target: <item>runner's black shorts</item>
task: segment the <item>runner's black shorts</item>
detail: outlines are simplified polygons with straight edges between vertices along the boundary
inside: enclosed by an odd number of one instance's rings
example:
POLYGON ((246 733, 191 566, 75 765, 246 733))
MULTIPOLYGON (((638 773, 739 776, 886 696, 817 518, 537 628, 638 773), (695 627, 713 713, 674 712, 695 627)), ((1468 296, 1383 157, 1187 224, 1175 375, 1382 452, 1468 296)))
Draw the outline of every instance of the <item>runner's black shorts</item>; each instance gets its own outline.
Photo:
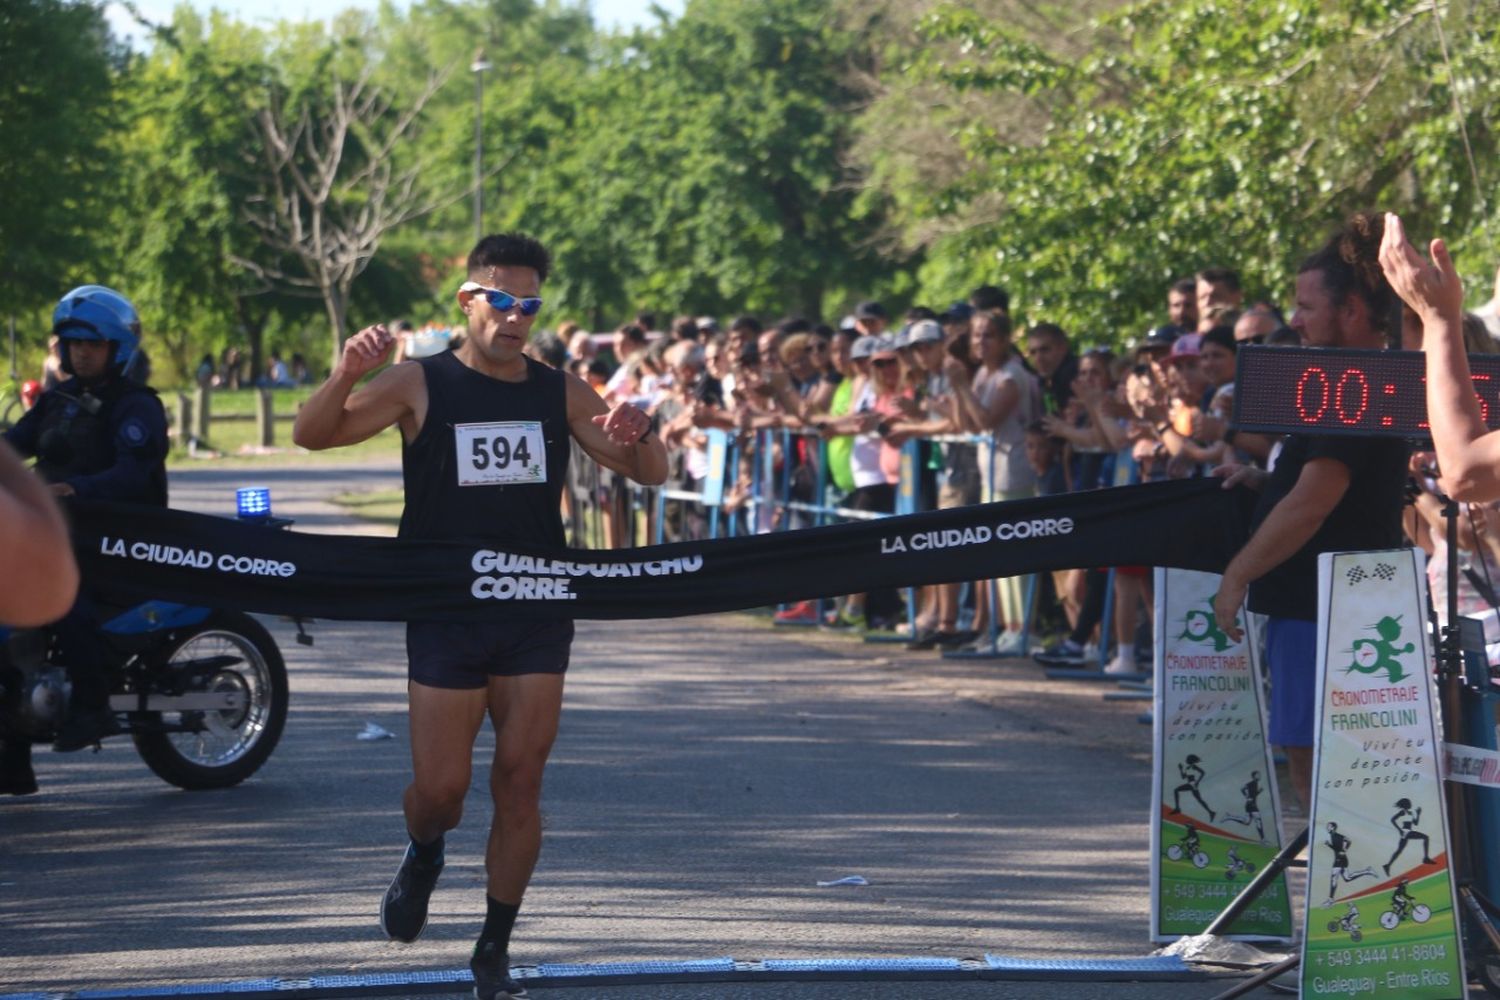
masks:
POLYGON ((450 689, 483 689, 491 676, 515 676, 534 673, 561 674, 567 671, 575 629, 572 620, 559 621, 471 623, 408 622, 406 638, 409 679, 427 686, 450 689))

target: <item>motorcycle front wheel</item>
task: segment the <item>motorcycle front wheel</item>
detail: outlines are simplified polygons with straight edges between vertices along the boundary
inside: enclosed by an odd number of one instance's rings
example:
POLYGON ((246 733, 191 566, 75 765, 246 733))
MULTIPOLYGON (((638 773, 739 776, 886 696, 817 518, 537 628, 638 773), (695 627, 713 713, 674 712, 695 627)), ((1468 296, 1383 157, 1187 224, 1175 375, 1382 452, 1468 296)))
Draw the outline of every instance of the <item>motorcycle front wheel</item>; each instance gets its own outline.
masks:
POLYGON ((256 772, 273 751, 282 733, 288 708, 289 690, 285 663, 271 635, 256 621, 244 613, 215 611, 203 623, 182 634, 168 655, 168 669, 188 670, 196 663, 222 661, 222 665, 194 686, 193 690, 240 693, 244 704, 234 709, 162 713, 163 722, 183 731, 135 733, 133 740, 141 758, 154 773, 169 783, 187 790, 223 788, 238 784, 256 772))

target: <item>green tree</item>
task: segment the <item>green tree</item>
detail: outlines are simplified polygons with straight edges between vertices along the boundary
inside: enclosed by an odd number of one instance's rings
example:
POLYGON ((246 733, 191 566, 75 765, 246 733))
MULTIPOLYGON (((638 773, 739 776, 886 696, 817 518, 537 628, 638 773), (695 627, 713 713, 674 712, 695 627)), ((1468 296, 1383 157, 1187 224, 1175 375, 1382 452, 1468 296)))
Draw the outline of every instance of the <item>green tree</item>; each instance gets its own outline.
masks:
POLYGON ((112 173, 107 151, 112 127, 114 69, 121 55, 112 44, 100 9, 96 4, 63 0, 9 0, 0 6, 0 182, 0 202, 0 311, 11 312, 49 305, 70 283, 100 261, 104 219, 99 212, 103 187, 112 173))
POLYGON ((1480 69, 1497 54, 1493 20, 1460 3, 1444 9, 1405 0, 1371 0, 1337 5, 1314 0, 1253 0, 1249 3, 1148 1, 1127 6, 1108 5, 1073 33, 1040 31, 1035 22, 995 15, 1022 6, 1049 15, 1055 26, 1068 16, 1059 5, 942 3, 924 6, 910 22, 922 44, 885 78, 890 83, 861 124, 866 133, 890 134, 921 114, 949 139, 934 146, 922 166, 882 148, 865 149, 872 171, 900 207, 902 239, 928 251, 922 286, 933 296, 960 293, 975 279, 1000 280, 1028 317, 1055 319, 1089 339, 1122 342, 1158 318, 1168 282, 1208 263, 1236 266, 1254 293, 1285 297, 1295 265, 1348 212, 1372 206, 1405 210, 1419 229, 1468 218, 1492 179, 1483 172, 1494 143, 1485 120, 1495 87, 1480 69), (1435 29, 1440 15, 1454 56, 1452 77, 1435 29), (1462 117, 1454 114, 1450 79, 1470 94, 1462 117), (1480 184, 1471 181, 1463 132, 1474 142, 1480 184))
POLYGON ((517 214, 540 202, 539 229, 559 253, 559 287, 568 303, 622 311, 640 305, 708 312, 796 310, 819 316, 830 294, 875 286, 890 269, 871 241, 878 224, 878 201, 861 201, 859 177, 846 164, 855 91, 848 85, 862 52, 860 39, 837 29, 824 0, 723 0, 689 3, 681 19, 615 41, 571 117, 570 139, 524 190, 517 214))
POLYGON ((251 121, 266 75, 264 34, 214 14, 206 20, 187 7, 179 9, 171 26, 159 30, 151 54, 137 59, 120 83, 122 124, 114 157, 119 165, 117 206, 120 282, 140 308, 149 344, 168 360, 161 373, 181 377, 192 371, 198 355, 228 345, 248 349, 252 370, 262 370, 263 332, 272 314, 307 312, 307 305, 279 294, 260 272, 280 262, 266 255, 244 217, 243 206, 255 193, 245 151, 253 136, 251 121))

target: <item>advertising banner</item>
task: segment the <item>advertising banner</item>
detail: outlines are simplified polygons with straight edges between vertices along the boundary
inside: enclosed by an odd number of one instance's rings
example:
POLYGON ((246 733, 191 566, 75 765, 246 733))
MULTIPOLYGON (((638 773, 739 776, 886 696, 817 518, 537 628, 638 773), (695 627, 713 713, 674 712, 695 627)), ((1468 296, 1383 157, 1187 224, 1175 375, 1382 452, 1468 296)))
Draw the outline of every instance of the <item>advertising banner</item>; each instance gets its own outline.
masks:
MULTIPOLYGON (((1202 932, 1281 848, 1276 774, 1266 741, 1260 663, 1252 629, 1236 644, 1217 627, 1211 606, 1221 578, 1214 573, 1157 568, 1155 578, 1154 760, 1152 844, 1152 941, 1162 942, 1202 932)), ((1284 873, 1233 923, 1226 936, 1243 940, 1291 941, 1293 915, 1284 873)))
POLYGON ((1301 969, 1302 997, 1385 997, 1404 1000, 1457 1000, 1466 994, 1440 771, 1441 757, 1426 613, 1425 572, 1419 550, 1323 554, 1319 559, 1319 629, 1316 743, 1306 921, 1301 969))

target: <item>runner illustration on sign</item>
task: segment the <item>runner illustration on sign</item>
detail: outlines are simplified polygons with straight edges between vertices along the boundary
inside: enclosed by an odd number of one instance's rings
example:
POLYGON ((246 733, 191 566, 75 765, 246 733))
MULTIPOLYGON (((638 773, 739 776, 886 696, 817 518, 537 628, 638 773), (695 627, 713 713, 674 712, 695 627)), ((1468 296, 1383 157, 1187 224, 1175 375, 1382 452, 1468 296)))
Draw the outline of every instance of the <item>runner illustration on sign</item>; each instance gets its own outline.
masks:
POLYGON ((1248 826, 1254 824, 1260 841, 1265 842, 1264 826, 1258 802, 1258 798, 1262 791, 1260 780, 1260 774, 1258 770, 1252 772, 1250 780, 1239 789, 1245 800, 1244 815, 1225 813, 1225 822, 1233 822, 1248 826))
POLYGON ((1211 601, 1207 610, 1189 610, 1184 617, 1184 631, 1179 638, 1185 638, 1197 642, 1211 642, 1216 652, 1223 652, 1234 643, 1218 626, 1213 614, 1211 601))
POLYGON ((1173 790, 1174 804, 1171 813, 1177 814, 1181 812, 1180 797, 1183 792, 1190 792, 1193 797, 1207 813, 1210 821, 1215 819, 1215 811, 1208 806, 1199 792, 1199 784, 1207 776, 1200 763, 1200 758, 1194 754, 1188 754, 1184 762, 1178 764, 1179 773, 1184 782, 1173 790))
POLYGON ((1329 896, 1323 905, 1326 909, 1334 904, 1337 884, 1340 877, 1346 884, 1362 877, 1375 877, 1374 867, 1369 866, 1354 872, 1348 871, 1349 864, 1348 851, 1352 844, 1352 839, 1338 832, 1337 822, 1329 821, 1326 827, 1328 838, 1324 844, 1334 852, 1334 859, 1330 874, 1329 896))
POLYGON ((1395 642, 1403 635, 1399 617, 1386 616, 1372 627, 1380 636, 1379 640, 1365 639, 1355 640, 1352 645, 1353 660, 1345 671, 1372 674, 1384 669, 1390 683, 1396 683, 1408 676, 1396 655, 1414 652, 1416 646, 1410 642, 1397 649, 1395 642))
POLYGON ((1168 847, 1167 855, 1170 860, 1177 861, 1188 859, 1197 868, 1205 868, 1209 864, 1210 859, 1206 852, 1202 851, 1197 830, 1193 823, 1185 823, 1185 834, 1179 842, 1168 847))
POLYGON ((1396 802, 1397 813, 1392 816, 1390 821, 1400 837, 1399 843, 1391 857, 1382 867, 1388 876, 1392 866, 1410 841, 1421 840, 1424 864, 1431 864, 1435 861, 1430 856, 1430 847, 1428 835, 1416 829, 1421 817, 1421 807, 1413 808, 1411 800, 1403 797, 1396 802))
POLYGON ((1408 880, 1402 877, 1391 897, 1391 909, 1382 914, 1380 921, 1383 928, 1387 930, 1395 929, 1403 920, 1410 919, 1416 923, 1425 923, 1431 916, 1431 909, 1424 904, 1417 903, 1408 891, 1408 880))

